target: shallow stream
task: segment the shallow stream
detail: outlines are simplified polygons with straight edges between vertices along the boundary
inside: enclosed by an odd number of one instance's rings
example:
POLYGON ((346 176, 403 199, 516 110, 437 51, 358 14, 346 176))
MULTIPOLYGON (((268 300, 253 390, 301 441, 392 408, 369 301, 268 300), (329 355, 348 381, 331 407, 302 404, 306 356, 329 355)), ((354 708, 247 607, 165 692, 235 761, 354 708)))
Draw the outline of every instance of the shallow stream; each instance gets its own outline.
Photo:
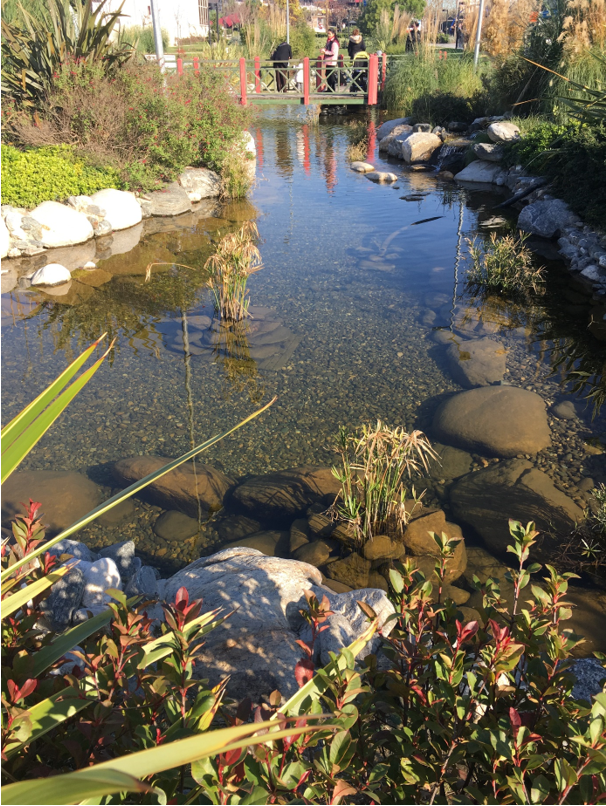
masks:
MULTIPOLYGON (((465 284, 466 239, 509 230, 516 217, 493 209, 504 198, 493 192, 464 189, 421 172, 404 172, 403 166, 378 154, 371 135, 368 157, 378 168, 402 174, 394 186, 376 184, 349 169, 345 152, 352 139, 351 117, 333 117, 315 123, 294 107, 264 110, 253 129, 258 151, 257 183, 247 202, 227 204, 210 217, 208 207, 176 219, 147 221, 139 244, 119 255, 97 250, 98 285, 81 276, 63 297, 17 288, 2 295, 3 423, 8 421, 52 380, 83 347, 106 330, 116 339, 115 353, 31 453, 21 469, 78 470, 111 492, 114 461, 140 453, 173 457, 237 422, 276 394, 277 401, 268 413, 213 448, 202 458, 235 477, 305 464, 333 464, 332 440, 340 427, 378 420, 431 431, 432 415, 442 398, 462 388, 454 381, 435 333, 446 328, 461 332, 481 322, 484 334, 497 334, 508 349, 505 382, 539 392, 549 407, 560 400, 577 400, 577 417, 569 421, 550 417, 554 445, 531 459, 582 507, 590 499, 584 478, 606 481, 603 450, 604 414, 592 419, 593 407, 575 395, 565 372, 577 368, 594 375, 604 347, 586 333, 587 308, 569 293, 565 267, 548 260, 547 293, 533 306, 510 305, 497 298, 473 298, 465 284), (216 239, 251 218, 257 222, 264 268, 249 280, 253 321, 238 343, 213 353, 204 338, 213 306, 203 267, 216 239), (151 281, 145 283, 145 268, 153 260, 170 264, 154 268, 151 281), (279 349, 266 337, 281 328, 279 349)), ((94 525, 79 536, 95 546, 134 538, 140 551, 173 569, 218 547, 216 533, 208 527, 196 541, 166 542, 151 530, 160 508, 137 501, 131 516, 117 527, 94 525)), ((434 478, 427 500, 441 500, 446 479, 434 478)), ((474 455, 472 467, 485 467, 491 460, 474 455)))

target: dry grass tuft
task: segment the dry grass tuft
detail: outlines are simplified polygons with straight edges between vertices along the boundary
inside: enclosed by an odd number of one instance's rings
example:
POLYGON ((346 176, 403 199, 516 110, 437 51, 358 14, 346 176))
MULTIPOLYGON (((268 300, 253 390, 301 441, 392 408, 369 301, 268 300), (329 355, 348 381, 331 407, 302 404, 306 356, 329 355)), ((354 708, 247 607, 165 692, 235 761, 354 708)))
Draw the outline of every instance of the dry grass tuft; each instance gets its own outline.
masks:
POLYGON ((238 232, 229 234, 220 241, 217 252, 206 261, 205 267, 210 273, 209 284, 215 297, 215 308, 219 316, 231 321, 238 321, 246 317, 249 303, 246 286, 249 276, 262 268, 261 255, 256 245, 259 235, 256 225, 250 221, 245 223, 238 232))

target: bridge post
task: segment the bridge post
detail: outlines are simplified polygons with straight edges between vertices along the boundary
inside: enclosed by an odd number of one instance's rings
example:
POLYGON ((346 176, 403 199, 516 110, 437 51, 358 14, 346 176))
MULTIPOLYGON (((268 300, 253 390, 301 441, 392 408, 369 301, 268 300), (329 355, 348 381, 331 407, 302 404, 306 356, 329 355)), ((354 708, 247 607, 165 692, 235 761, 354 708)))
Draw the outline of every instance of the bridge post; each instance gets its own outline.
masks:
POLYGON ((305 57, 303 61, 303 101, 304 105, 309 105, 310 101, 310 62, 309 57, 305 57))
POLYGON ((381 91, 384 91, 385 87, 386 77, 387 57, 387 53, 383 52, 382 57, 381 81, 381 91))
POLYGON ((183 62, 182 58, 177 58, 177 72, 179 76, 183 76, 183 62))
POLYGON ((255 93, 259 94, 261 91, 260 68, 260 57, 256 56, 254 59, 255 84, 255 93))
POLYGON ((247 104, 247 92, 246 69, 246 61, 244 57, 239 59, 240 83, 240 101, 241 105, 246 106, 247 104))
POLYGON ((378 97, 378 58, 377 54, 371 54, 369 59, 368 74, 368 105, 376 105, 378 97))
POLYGON ((194 74, 199 76, 200 72, 199 61, 199 57, 194 57, 193 60, 194 74))

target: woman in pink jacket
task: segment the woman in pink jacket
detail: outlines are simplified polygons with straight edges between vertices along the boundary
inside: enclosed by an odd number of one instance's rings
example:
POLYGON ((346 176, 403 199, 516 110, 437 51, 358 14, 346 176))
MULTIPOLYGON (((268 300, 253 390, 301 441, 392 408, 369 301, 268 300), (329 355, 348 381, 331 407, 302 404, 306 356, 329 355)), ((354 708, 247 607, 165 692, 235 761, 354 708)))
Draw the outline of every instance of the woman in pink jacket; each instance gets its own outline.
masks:
POLYGON ((329 28, 327 42, 321 53, 326 70, 327 78, 327 83, 332 92, 336 92, 339 84, 338 78, 339 72, 338 67, 339 45, 339 40, 337 39, 335 29, 329 28))

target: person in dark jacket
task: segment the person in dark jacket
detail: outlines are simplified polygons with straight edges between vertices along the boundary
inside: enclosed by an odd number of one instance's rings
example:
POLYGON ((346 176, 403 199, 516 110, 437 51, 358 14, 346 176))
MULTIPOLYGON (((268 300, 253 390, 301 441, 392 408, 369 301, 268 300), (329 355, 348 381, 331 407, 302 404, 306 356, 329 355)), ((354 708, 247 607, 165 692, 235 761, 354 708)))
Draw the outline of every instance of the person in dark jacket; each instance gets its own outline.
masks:
POLYGON ((366 50, 363 38, 358 28, 354 28, 348 42, 348 55, 352 61, 357 53, 366 50))
POLYGON ((287 84, 287 74, 284 68, 287 68, 289 60, 292 59, 292 49, 289 43, 285 42, 279 44, 271 57, 272 60, 276 69, 276 86, 278 92, 284 92, 287 84))
POLYGON ((366 93, 368 85, 367 78, 369 59, 369 54, 364 50, 357 52, 354 57, 352 75, 352 81, 349 90, 351 92, 362 92, 366 93))

